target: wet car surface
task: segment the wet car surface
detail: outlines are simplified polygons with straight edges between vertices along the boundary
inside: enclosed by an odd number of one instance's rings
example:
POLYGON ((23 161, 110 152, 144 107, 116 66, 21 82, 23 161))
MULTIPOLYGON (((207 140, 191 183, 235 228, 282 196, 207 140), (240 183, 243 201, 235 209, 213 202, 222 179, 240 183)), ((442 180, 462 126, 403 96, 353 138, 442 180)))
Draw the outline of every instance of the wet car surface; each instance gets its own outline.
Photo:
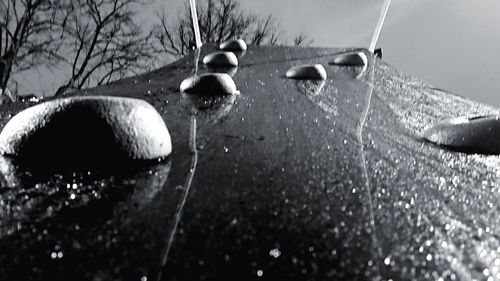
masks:
MULTIPOLYGON (((11 159, 1 157, 0 220, 0 279, 11 280, 332 280, 500 280, 499 194, 500 184, 500 160, 498 156, 456 152, 429 143, 421 137, 425 129, 442 119, 461 116, 499 114, 497 110, 426 85, 418 80, 404 75, 367 52, 367 67, 329 66, 335 55, 347 49, 272 47, 251 47, 239 57, 239 65, 233 77, 240 94, 193 111, 197 103, 179 92, 181 81, 195 73, 207 72, 196 52, 159 70, 85 91, 78 94, 136 97, 151 103, 162 115, 172 137, 173 152, 166 160, 136 170, 108 175, 92 171, 60 175, 43 175, 24 170, 11 159), (292 66, 321 63, 329 74, 326 81, 288 80, 284 74, 292 66)), ((27 101, 14 104, 3 104, 0 122, 2 128, 12 115, 35 103, 27 101)), ((216 49, 208 44, 201 51, 200 58, 216 49)))

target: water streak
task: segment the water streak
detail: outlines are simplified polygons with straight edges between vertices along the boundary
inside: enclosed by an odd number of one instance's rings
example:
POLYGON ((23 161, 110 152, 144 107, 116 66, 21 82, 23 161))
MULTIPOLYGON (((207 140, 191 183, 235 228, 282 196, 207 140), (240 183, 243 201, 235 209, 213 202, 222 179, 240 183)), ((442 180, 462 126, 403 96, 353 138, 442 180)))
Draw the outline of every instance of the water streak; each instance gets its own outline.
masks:
POLYGON ((200 58, 201 52, 201 48, 199 48, 195 50, 194 63, 195 68, 194 69, 194 75, 196 76, 198 72, 198 68, 199 68, 198 66, 200 58))
POLYGON ((180 203, 178 204, 174 219, 174 223, 171 231, 168 237, 166 247, 162 255, 159 272, 158 276, 156 280, 161 281, 162 273, 165 267, 172 244, 173 244, 178 225, 182 217, 183 209, 186 203, 187 199, 192 183, 193 177, 194 177, 198 160, 198 152, 196 146, 196 131, 197 129, 196 116, 192 115, 190 121, 190 137, 189 141, 190 149, 190 153, 192 154, 191 163, 188 175, 186 179, 184 184, 182 197, 180 203))
POLYGON ((373 233, 372 238, 376 252, 378 260, 383 257, 381 248, 378 242, 375 222, 373 208, 373 204, 371 192, 370 181, 367 168, 364 149, 363 138, 363 128, 366 122, 370 107, 372 95, 373 95, 374 81, 374 69, 375 60, 372 60, 371 64, 370 79, 368 85, 367 92, 365 98, 365 104, 363 112, 362 112, 356 133, 360 147, 361 166, 363 170, 363 175, 365 179, 365 185, 369 203, 370 223, 372 227, 373 233))

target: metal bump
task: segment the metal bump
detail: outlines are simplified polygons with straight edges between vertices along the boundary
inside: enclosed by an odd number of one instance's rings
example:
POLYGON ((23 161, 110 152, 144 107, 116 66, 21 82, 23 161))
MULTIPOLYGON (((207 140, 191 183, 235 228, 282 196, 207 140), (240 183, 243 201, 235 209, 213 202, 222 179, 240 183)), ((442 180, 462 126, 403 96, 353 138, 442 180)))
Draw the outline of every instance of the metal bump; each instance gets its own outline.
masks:
POLYGON ((244 40, 240 39, 235 39, 237 40, 232 40, 226 41, 220 44, 219 48, 222 50, 229 51, 233 51, 242 52, 246 50, 247 50, 247 45, 244 40))
POLYGON ((496 115, 489 115, 491 116, 462 117, 447 119, 440 122, 427 129, 424 133, 424 138, 429 141, 437 145, 446 147, 450 149, 469 153, 488 154, 500 154, 500 116, 496 115))
POLYGON ((111 163, 121 163, 140 160, 154 160, 168 156, 171 152, 172 146, 169 132, 162 118, 152 105, 142 100, 130 98, 95 96, 74 97, 52 100, 33 106, 18 113, 4 127, 0 135, 0 149, 3 154, 12 157, 24 165, 58 169, 63 168, 73 169, 82 168, 89 169, 105 167, 111 163))
POLYGON ((367 64, 367 58, 365 54, 365 53, 359 51, 355 52, 349 52, 336 55, 332 62, 328 63, 333 65, 350 66, 366 66, 367 64))
POLYGON ((183 80, 180 86, 180 90, 182 93, 199 95, 204 96, 216 96, 233 95, 238 93, 236 86, 231 76, 225 73, 208 73, 185 78, 187 79, 183 80))
POLYGON ((238 60, 235 54, 231 52, 224 51, 221 51, 217 52, 211 53, 204 57, 203 62, 205 65, 216 66, 234 67, 238 66, 238 60))
POLYGON ((289 69, 286 73, 286 77, 292 79, 318 80, 326 80, 327 78, 327 74, 325 68, 320 64, 315 64, 313 65, 307 65, 295 66, 289 69))

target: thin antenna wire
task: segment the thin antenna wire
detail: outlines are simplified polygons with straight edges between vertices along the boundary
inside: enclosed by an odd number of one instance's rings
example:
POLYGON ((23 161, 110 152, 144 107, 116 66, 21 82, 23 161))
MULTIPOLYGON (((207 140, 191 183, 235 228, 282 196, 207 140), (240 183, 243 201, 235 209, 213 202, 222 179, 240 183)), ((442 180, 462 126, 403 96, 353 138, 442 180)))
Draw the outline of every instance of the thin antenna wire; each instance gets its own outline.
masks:
POLYGON ((382 9, 372 38, 369 46, 369 50, 372 54, 374 51, 379 37, 386 17, 391 1, 392 0, 385 0, 382 9))
POLYGON ((195 39, 196 49, 199 49, 202 45, 200 31, 198 21, 198 17, 197 13, 196 4, 195 0, 190 0, 190 5, 192 20, 193 27, 195 39))

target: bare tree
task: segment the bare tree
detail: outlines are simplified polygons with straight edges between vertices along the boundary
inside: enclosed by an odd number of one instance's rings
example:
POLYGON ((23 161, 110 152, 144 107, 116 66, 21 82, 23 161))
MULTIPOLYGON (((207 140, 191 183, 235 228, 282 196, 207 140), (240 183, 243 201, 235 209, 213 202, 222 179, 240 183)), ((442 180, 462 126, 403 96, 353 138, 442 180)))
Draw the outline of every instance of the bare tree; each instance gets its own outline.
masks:
POLYGON ((2 0, 0 3, 0 90, 5 90, 13 74, 19 72, 29 69, 42 64, 49 66, 54 66, 63 59, 58 53, 61 47, 63 32, 63 26, 67 17, 62 10, 59 1, 55 0, 2 0))
POLYGON ((137 0, 69 0, 69 4, 66 8, 69 12, 68 22, 65 27, 66 34, 65 47, 68 51, 67 62, 71 68, 69 77, 66 83, 57 90, 56 95, 64 94, 68 88, 81 88, 93 85, 100 85, 134 73, 147 67, 151 53, 149 41, 150 36, 144 32, 135 22, 135 16, 138 6, 144 4, 137 0))
MULTIPOLYGON (((258 45, 265 44, 269 45, 284 44, 288 41, 284 33, 271 15, 261 18, 251 12, 245 11, 240 7, 238 2, 231 0, 208 0, 207 4, 198 6, 199 23, 202 42, 220 43, 227 40, 235 38, 243 38, 248 44, 258 45)), ((189 7, 186 5, 179 15, 176 23, 168 22, 168 17, 164 11, 157 14, 159 22, 154 29, 155 46, 157 52, 164 53, 173 56, 185 55, 194 45, 194 39, 192 27, 192 21, 189 7)), ((306 36, 302 34, 295 38, 293 42, 298 45, 310 43, 306 36)))

